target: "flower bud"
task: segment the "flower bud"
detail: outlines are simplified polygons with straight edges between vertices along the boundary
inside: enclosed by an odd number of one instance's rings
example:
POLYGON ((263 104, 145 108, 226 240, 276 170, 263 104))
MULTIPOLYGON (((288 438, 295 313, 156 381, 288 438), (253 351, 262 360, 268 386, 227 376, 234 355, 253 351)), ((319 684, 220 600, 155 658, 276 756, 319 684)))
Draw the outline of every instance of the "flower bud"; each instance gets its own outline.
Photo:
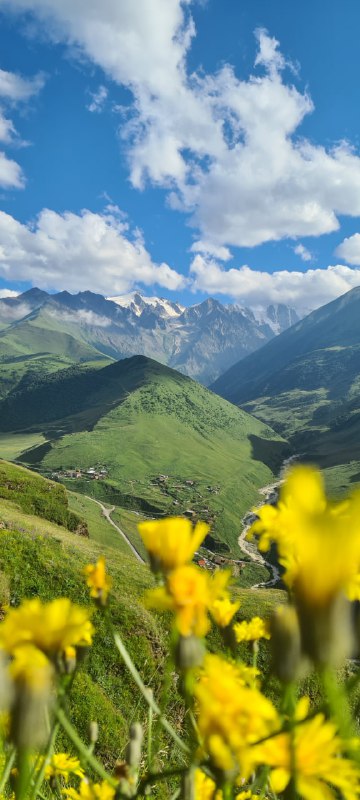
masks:
POLYGON ((285 683, 293 681, 298 675, 301 659, 301 641, 299 625, 296 611, 293 606, 279 606, 275 610, 270 620, 270 627, 273 664, 274 671, 278 678, 285 683))
POLYGON ((299 597, 297 601, 297 606, 301 632, 302 650, 315 664, 323 666, 327 665, 337 667, 354 651, 354 638, 351 613, 351 605, 344 595, 340 593, 332 598, 330 602, 325 605, 316 607, 310 607, 299 597))
POLYGON ((192 669, 200 666, 204 660, 205 650, 202 640, 195 636, 184 636, 180 635, 177 642, 174 655, 177 668, 182 671, 192 669))
POLYGON ((127 746, 126 751, 126 761, 129 766, 133 768, 138 768, 140 763, 141 757, 141 753, 143 737, 143 729, 140 723, 133 723, 130 728, 130 739, 127 746))
POLYGON ((91 744, 95 744, 98 740, 99 736, 99 727, 97 721, 91 721, 89 725, 89 739, 91 744))

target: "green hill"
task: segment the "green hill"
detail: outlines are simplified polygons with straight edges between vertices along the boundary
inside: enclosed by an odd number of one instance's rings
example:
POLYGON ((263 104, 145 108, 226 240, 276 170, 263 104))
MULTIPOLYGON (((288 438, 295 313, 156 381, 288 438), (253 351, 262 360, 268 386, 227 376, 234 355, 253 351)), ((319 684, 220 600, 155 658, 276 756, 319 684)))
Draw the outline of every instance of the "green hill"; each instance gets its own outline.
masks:
POLYGON ((92 492, 116 505, 147 509, 152 513, 186 513, 194 518, 199 516, 212 522, 212 537, 236 551, 241 517, 257 499, 257 489, 271 480, 286 451, 286 443, 269 428, 190 379, 145 357, 139 356, 118 362, 104 368, 90 370, 77 367, 47 376, 40 383, 12 393, 0 403, 0 427, 9 445, 9 434, 41 434, 47 442, 23 453, 20 459, 48 474, 74 469, 85 471, 92 467, 103 466, 108 472, 104 481, 90 481, 85 477, 73 487, 87 494, 92 492))
POLYGON ((326 467, 360 460, 360 288, 355 288, 341 297, 316 311, 273 340, 251 356, 238 363, 214 384, 213 390, 252 413, 290 440, 293 451, 302 454, 326 467))
POLYGON ((42 308, 30 312, 24 319, 8 325, 0 333, 0 398, 5 396, 17 387, 42 376, 78 363, 94 366, 97 362, 101 367, 110 362, 108 357, 78 337, 77 331, 63 321, 59 322, 42 308))

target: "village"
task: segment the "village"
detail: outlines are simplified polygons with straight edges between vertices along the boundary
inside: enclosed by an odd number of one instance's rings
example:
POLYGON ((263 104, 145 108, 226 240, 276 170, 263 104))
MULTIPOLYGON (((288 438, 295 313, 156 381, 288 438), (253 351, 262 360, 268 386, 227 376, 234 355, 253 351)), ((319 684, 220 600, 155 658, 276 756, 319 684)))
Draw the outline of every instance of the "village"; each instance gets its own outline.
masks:
POLYGON ((69 469, 53 471, 51 475, 52 480, 70 479, 71 480, 85 479, 90 480, 101 480, 105 479, 108 475, 108 469, 102 466, 103 467, 91 467, 87 469, 69 469))

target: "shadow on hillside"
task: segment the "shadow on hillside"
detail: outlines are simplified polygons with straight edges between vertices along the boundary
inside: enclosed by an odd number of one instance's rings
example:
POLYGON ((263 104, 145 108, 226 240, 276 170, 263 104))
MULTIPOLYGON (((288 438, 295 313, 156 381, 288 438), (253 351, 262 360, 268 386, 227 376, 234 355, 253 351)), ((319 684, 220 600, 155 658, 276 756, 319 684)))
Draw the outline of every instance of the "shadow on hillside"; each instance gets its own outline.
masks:
POLYGON ((248 437, 252 447, 252 458, 257 461, 264 463, 270 470, 276 474, 279 470, 284 460, 290 456, 292 452, 288 443, 269 439, 264 439, 251 433, 248 437))

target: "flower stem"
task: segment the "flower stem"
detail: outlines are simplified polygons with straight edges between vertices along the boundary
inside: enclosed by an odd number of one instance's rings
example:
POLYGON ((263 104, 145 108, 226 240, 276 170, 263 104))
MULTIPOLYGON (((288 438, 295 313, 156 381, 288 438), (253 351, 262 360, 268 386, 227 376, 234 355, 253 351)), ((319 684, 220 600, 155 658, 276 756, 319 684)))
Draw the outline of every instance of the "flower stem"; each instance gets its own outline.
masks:
POLYGON ((57 721, 53 726, 51 732, 48 742, 47 748, 40 768, 37 775, 30 797, 36 798, 41 787, 44 779, 45 771, 46 767, 49 762, 53 752, 54 746, 59 728, 59 724, 57 721))
POLYGON ((77 732, 63 710, 58 707, 55 710, 55 715, 59 723, 67 735, 74 745, 80 757, 81 761, 88 764, 102 779, 107 781, 112 787, 117 787, 117 783, 107 772, 102 765, 80 738, 77 732))
POLYGON ((5 765, 3 773, 1 777, 0 786, 0 793, 3 793, 4 788, 9 777, 14 764, 15 759, 16 755, 16 751, 14 747, 13 747, 10 752, 8 759, 5 765))
POLYGON ((184 753, 189 754, 189 747, 183 742, 167 719, 163 716, 160 708, 144 684, 141 677, 134 664, 127 650, 118 633, 114 633, 114 638, 116 646, 120 653, 134 680, 144 697, 146 701, 156 715, 158 715, 159 721, 164 728, 184 753))

